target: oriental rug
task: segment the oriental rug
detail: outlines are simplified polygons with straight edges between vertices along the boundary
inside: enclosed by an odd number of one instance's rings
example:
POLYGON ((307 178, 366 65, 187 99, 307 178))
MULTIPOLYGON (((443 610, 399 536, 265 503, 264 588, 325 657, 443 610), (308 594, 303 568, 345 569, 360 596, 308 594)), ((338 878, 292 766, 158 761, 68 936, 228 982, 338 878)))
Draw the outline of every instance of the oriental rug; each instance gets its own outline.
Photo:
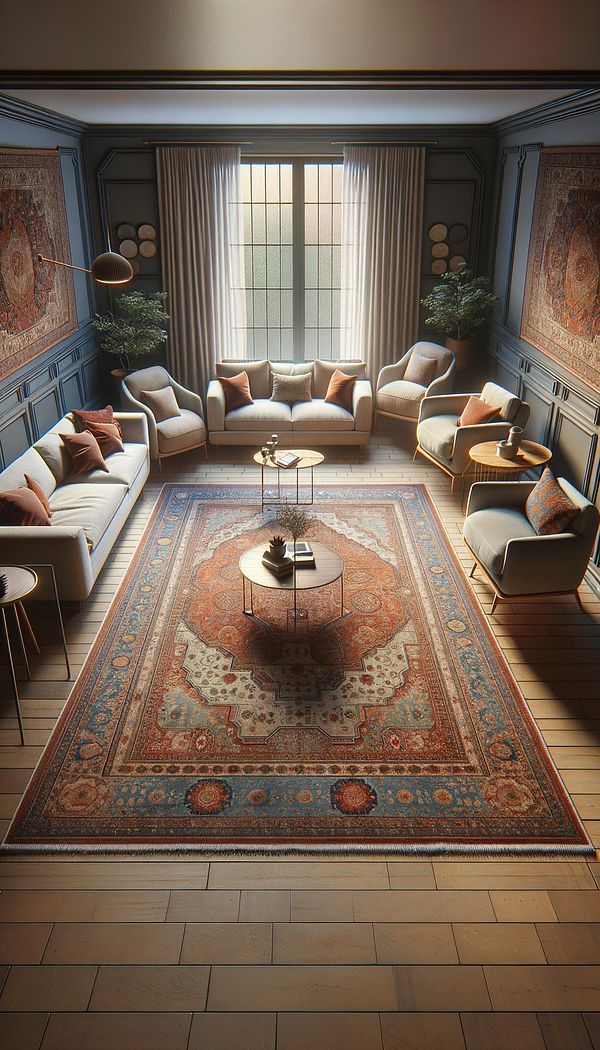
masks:
POLYGON ((406 485, 320 490, 310 537, 337 551, 344 561, 344 616, 339 619, 340 584, 301 594, 296 632, 289 625, 290 592, 254 588, 254 619, 243 614, 239 556, 277 531, 270 512, 261 512, 254 488, 165 485, 140 545, 8 833, 6 849, 140 849, 289 852, 593 852, 509 670, 483 618, 424 486, 406 485))

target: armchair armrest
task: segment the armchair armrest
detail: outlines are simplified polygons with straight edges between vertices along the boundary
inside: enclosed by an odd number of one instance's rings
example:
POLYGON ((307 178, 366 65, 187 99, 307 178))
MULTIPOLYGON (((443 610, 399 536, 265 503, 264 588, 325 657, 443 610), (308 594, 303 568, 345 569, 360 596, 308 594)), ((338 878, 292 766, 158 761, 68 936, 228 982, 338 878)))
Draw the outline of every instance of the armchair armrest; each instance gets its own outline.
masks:
POLYGON ((147 419, 145 414, 141 412, 115 412, 114 417, 120 424, 124 440, 128 442, 145 444, 147 447, 149 444, 149 436, 147 419))
POLYGON ((510 594, 559 592, 575 590, 582 581, 587 568, 592 547, 582 536, 571 533, 561 533, 553 535, 528 537, 509 540, 506 548, 501 583, 503 593, 510 594))
POLYGON ((506 508, 523 509, 527 498, 537 482, 505 481, 477 482, 471 486, 465 517, 480 510, 491 508, 506 508))
POLYGON ((452 362, 446 372, 439 376, 428 386, 425 397, 439 396, 445 394, 450 394, 453 389, 454 383, 455 361, 452 362))
POLYGON ((121 385, 121 402, 125 411, 138 414, 142 414, 146 417, 150 454, 152 459, 158 459, 158 442, 155 417, 148 407, 141 402, 135 399, 124 382, 122 380, 121 385))
POLYGON ((201 397, 196 393, 182 386, 174 380, 171 380, 171 385, 175 393, 177 401, 179 406, 195 413, 202 419, 204 419, 204 410, 201 397))
POLYGON ((352 412, 355 422, 355 430, 362 432, 370 432, 372 423, 372 407, 373 397, 371 384, 369 380, 357 380, 354 385, 353 392, 352 412))
POLYGON ((454 394, 447 393, 433 396, 426 395, 421 402, 419 416, 419 422, 427 418, 440 415, 455 415, 459 417, 471 396, 478 396, 477 394, 465 393, 458 393, 454 394))
POLYGON ((405 374, 406 368, 412 352, 412 347, 401 359, 400 361, 383 367, 380 371, 377 381, 376 390, 378 391, 384 385, 390 382, 401 380, 405 374))
POLYGON ((211 380, 208 385, 206 402, 207 406, 207 427, 209 432, 222 432, 225 428, 225 418, 226 410, 225 397, 222 385, 218 380, 211 380))
MULTIPOLYGON (((89 552, 83 528, 79 526, 51 525, 47 526, 5 526, 1 528, 2 556, 8 563, 26 565, 33 563, 42 564, 48 563, 54 566, 59 597, 64 600, 84 600, 93 588, 93 575, 89 552)), ((42 599, 52 594, 41 585, 32 596, 37 599, 42 599)))

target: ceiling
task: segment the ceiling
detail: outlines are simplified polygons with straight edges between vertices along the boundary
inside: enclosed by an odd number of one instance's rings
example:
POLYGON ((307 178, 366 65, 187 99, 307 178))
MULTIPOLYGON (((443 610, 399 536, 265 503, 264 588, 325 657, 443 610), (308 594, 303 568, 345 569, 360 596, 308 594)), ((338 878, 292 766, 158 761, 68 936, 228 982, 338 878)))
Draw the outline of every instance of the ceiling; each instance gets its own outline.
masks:
POLYGON ((57 89, 49 88, 7 90, 5 94, 89 124, 196 125, 385 125, 487 124, 572 94, 572 89, 563 88, 487 89, 483 88, 427 89, 306 89, 302 88, 254 90, 250 88, 214 89, 115 88, 110 90, 94 89, 57 89))

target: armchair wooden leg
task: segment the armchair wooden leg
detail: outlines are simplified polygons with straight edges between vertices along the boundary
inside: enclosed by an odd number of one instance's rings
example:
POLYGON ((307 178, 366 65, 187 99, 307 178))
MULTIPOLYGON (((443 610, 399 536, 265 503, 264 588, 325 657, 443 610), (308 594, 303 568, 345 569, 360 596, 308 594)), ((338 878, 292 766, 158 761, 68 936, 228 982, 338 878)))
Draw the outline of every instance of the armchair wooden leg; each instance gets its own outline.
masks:
POLYGON ((494 612, 498 603, 498 595, 495 594, 493 599, 491 608, 490 613, 492 616, 494 612))
POLYGON ((474 575, 477 568, 477 564, 475 561, 474 563, 471 570, 469 574, 469 576, 471 579, 474 575))
POLYGON ((208 462, 208 454, 207 443, 205 443, 203 447, 206 461, 208 462))
POLYGON ((585 613, 585 610, 583 606, 580 594, 578 589, 576 589, 574 593, 574 595, 581 611, 585 613))

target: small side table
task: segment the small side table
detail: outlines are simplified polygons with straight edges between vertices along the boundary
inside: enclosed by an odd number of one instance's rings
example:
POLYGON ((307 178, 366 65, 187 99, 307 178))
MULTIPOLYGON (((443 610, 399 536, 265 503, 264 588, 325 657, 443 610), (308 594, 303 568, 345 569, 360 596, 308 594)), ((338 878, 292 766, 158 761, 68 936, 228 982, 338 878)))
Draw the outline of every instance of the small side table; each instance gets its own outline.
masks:
POLYGON ((253 456, 254 462, 261 466, 261 508, 280 505, 288 501, 281 493, 281 472, 295 472, 296 480, 296 495, 295 504, 302 506, 309 506, 314 504, 314 467, 318 465, 324 461, 324 456, 320 453, 312 450, 291 448, 277 449, 275 456, 281 453, 291 453, 299 457, 298 462, 290 467, 281 466, 277 461, 270 458, 264 463, 260 451, 253 456), (265 499, 265 469, 277 469, 277 494, 271 499, 265 499), (301 502, 300 498, 300 491, 299 472, 303 469, 310 469, 310 498, 301 502))
POLYGON ((71 678, 71 673, 65 635, 54 570, 52 564, 40 564, 33 566, 9 565, 0 567, 0 574, 7 578, 7 591, 0 599, 0 614, 4 641, 7 652, 12 686, 18 720, 21 744, 25 745, 24 730, 15 668, 8 625, 7 610, 12 609, 28 680, 32 678, 19 617, 20 612, 36 652, 41 652, 22 601, 38 586, 38 575, 33 568, 47 568, 51 573, 56 609, 60 627, 67 672, 67 680, 71 678))
MULTIPOLYGON (((521 441, 519 453, 514 459, 506 459, 496 454, 497 441, 481 442, 470 449, 470 459, 475 465, 473 482, 510 480, 531 469, 540 467, 549 462, 552 456, 552 451, 539 443, 527 440, 521 441)), ((463 504, 467 501, 463 498, 463 504)))

